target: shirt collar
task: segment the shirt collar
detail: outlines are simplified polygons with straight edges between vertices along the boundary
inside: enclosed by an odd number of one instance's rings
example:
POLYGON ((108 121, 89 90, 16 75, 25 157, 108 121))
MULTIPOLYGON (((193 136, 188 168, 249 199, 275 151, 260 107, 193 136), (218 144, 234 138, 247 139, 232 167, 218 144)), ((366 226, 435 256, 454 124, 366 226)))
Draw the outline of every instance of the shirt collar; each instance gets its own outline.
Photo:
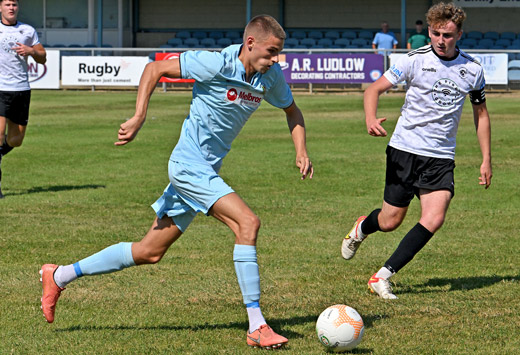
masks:
POLYGON ((5 26, 12 27, 16 26, 18 23, 18 22, 17 20, 14 24, 10 25, 12 24, 8 24, 2 23, 4 22, 0 20, 0 23, 5 26))
POLYGON ((432 50, 433 53, 440 59, 444 61, 452 61, 458 58, 459 54, 460 54, 460 50, 458 46, 455 47, 456 55, 450 58, 442 56, 441 56, 434 50, 433 46, 431 46, 432 50))

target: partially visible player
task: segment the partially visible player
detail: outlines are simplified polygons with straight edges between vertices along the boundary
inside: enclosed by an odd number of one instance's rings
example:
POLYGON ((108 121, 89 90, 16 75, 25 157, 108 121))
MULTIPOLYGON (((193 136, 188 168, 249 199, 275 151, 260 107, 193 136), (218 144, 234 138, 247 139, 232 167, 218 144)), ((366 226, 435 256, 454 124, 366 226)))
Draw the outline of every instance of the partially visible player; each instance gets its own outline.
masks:
POLYGON ((431 44, 420 48, 405 55, 380 78, 367 89, 364 95, 364 106, 368 133, 375 137, 384 137, 388 134, 381 124, 387 119, 377 117, 378 96, 405 79, 407 86, 407 92, 398 122, 387 148, 386 182, 382 209, 376 209, 366 217, 360 217, 342 242, 342 256, 346 259, 351 259, 366 236, 377 231, 389 232, 394 230, 402 223, 414 194, 421 200, 421 219, 404 237, 395 251, 380 270, 371 277, 368 283, 369 289, 385 299, 396 299, 388 280, 409 262, 426 244, 443 224, 449 204, 454 194, 454 164, 456 136, 465 98, 469 94, 472 105, 476 131, 482 155, 479 183, 487 189, 490 185, 492 177, 490 131, 490 121, 485 100, 485 82, 483 69, 477 61, 456 47, 456 43, 462 34, 462 25, 466 17, 464 11, 453 4, 446 4, 441 2, 431 7, 427 14, 431 44))
POLYGON ((32 26, 22 23, 17 20, 19 8, 18 0, 0 0, 1 21, 0 26, 0 198, 4 197, 1 190, 1 183, 2 173, 1 166, 2 158, 14 148, 20 146, 24 139, 29 116, 29 107, 31 93, 28 78, 27 56, 32 56, 37 63, 44 64, 46 60, 46 51, 39 41, 36 31, 32 26), (5 133, 7 125, 7 136, 5 133))
POLYGON ((227 225, 235 233, 235 244, 233 258, 237 277, 249 318, 249 329, 247 333, 247 345, 267 348, 277 348, 287 343, 288 339, 277 334, 267 325, 260 309, 260 279, 257 259, 256 244, 260 220, 231 187, 218 175, 223 159, 231 148, 231 144, 251 115, 264 99, 271 104, 284 110, 296 151, 296 164, 303 179, 313 176, 313 167, 307 153, 305 128, 303 116, 296 104, 278 63, 278 56, 283 48, 285 32, 275 19, 265 14, 252 19, 245 29, 242 45, 233 45, 224 49, 221 53, 204 51, 191 51, 183 53, 177 59, 154 62, 147 65, 142 75, 138 91, 135 116, 120 126, 117 145, 124 145, 133 140, 144 123, 150 97, 161 75, 171 78, 188 78, 196 80, 189 115, 184 122, 179 140, 171 155, 169 163, 169 183, 162 196, 152 205, 157 215, 148 233, 140 242, 115 244, 89 257, 67 266, 44 264, 41 271, 43 287, 42 310, 48 322, 53 322, 56 302, 65 286, 78 277, 112 272, 136 265, 157 263, 171 246, 186 230, 198 212, 213 216, 227 225))

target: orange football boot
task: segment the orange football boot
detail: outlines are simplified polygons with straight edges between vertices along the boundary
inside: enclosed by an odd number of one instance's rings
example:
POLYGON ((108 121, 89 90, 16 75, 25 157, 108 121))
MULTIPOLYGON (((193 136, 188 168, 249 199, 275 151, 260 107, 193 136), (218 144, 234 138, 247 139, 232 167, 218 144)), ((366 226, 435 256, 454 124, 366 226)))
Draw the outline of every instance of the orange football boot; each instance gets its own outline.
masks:
POLYGON ((40 277, 40 282, 42 282, 42 287, 41 308, 46 319, 48 323, 52 323, 54 320, 55 309, 57 301, 61 294, 64 289, 59 287, 55 282, 53 276, 55 271, 58 267, 58 265, 50 264, 44 264, 40 271, 41 279, 40 277))
POLYGON ((287 343, 288 339, 275 333, 266 323, 258 328, 258 329, 251 333, 247 332, 247 345, 254 347, 259 347, 267 349, 276 349, 281 347, 287 343))

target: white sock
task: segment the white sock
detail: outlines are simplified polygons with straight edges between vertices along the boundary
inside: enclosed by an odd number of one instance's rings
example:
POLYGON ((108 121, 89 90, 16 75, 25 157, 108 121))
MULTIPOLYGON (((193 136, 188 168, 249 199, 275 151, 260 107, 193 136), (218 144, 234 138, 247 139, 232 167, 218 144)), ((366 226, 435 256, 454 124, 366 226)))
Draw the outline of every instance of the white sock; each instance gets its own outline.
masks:
POLYGON ((357 227, 357 236, 358 236, 360 240, 362 240, 367 237, 366 236, 362 231, 361 226, 364 221, 364 220, 360 222, 357 227))
POLYGON ((247 307, 246 309, 248 314, 249 320, 249 332, 251 333, 258 329, 258 328, 263 325, 267 323, 266 322, 261 311, 260 307, 247 307))
POLYGON ((376 274, 375 277, 379 278, 383 278, 383 279, 387 280, 395 273, 393 273, 388 269, 386 267, 382 267, 376 274))
POLYGON ((78 277, 74 268, 72 264, 71 265, 63 266, 59 266, 56 270, 54 274, 54 280, 59 287, 64 289, 66 285, 71 282, 78 278, 78 277))

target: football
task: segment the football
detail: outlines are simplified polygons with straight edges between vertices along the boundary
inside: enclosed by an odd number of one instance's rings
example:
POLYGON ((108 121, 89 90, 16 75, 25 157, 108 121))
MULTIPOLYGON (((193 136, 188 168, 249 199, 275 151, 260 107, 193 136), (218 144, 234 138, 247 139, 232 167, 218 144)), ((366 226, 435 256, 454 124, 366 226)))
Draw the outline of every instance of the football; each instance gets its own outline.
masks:
POLYGON ((335 352, 340 352, 350 350, 354 348, 361 342, 364 331, 364 324, 362 319, 358 312, 353 308, 345 305, 333 305, 323 311, 318 318, 316 325, 317 336, 322 344, 327 348, 335 352))

